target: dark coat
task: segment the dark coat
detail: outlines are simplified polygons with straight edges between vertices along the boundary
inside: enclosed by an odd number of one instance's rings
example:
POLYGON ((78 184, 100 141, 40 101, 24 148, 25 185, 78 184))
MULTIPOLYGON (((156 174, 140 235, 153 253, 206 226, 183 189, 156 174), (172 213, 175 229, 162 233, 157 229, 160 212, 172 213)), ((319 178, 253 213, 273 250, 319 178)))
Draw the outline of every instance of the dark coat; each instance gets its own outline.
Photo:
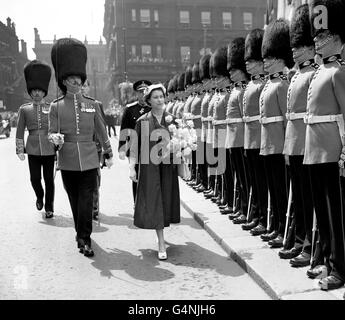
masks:
MULTIPOLYGON (((144 164, 143 148, 149 145, 149 155, 153 147, 157 146, 158 141, 149 141, 152 132, 157 129, 167 130, 169 123, 166 123, 165 118, 169 113, 164 112, 161 125, 150 111, 138 119, 135 129, 138 135, 138 142, 132 150, 137 150, 139 154, 139 167, 137 193, 135 204, 134 219, 134 225, 139 228, 148 229, 162 229, 169 226, 172 223, 180 223, 180 204, 179 187, 177 165, 172 163, 168 164, 153 164, 150 156, 147 164, 144 164), (146 133, 144 128, 149 129, 146 133), (141 134, 142 128, 145 133, 141 134)), ((134 152, 131 151, 131 158, 134 152)))

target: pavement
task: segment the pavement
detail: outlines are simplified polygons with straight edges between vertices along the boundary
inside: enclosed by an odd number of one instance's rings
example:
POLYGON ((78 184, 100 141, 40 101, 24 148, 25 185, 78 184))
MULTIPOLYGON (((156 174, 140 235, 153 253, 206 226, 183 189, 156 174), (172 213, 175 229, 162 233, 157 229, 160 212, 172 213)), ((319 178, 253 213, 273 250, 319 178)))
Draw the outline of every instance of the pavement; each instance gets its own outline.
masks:
POLYGON ((345 291, 345 286, 336 290, 326 291, 322 291, 318 286, 318 279, 309 279, 305 273, 309 267, 297 268, 290 267, 289 260, 280 259, 278 253, 280 249, 272 249, 267 243, 262 241, 259 237, 250 235, 249 231, 244 231, 240 225, 235 225, 228 219, 228 215, 221 215, 218 206, 210 200, 205 199, 202 193, 198 193, 181 179, 180 186, 180 194, 182 207, 193 216, 196 221, 203 227, 226 252, 230 258, 236 261, 264 290, 272 299, 281 300, 343 300, 343 296, 345 291))

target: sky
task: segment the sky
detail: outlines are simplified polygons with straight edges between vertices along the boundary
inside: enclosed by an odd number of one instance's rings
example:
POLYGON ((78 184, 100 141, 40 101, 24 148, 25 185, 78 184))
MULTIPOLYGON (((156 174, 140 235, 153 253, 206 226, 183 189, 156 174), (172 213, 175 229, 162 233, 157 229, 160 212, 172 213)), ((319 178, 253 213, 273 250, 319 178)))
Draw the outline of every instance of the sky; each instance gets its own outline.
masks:
MULTIPOLYGON (((6 25, 6 20, 9 16, 16 26, 16 32, 19 40, 22 39, 27 42, 28 58, 31 60, 35 58, 35 53, 31 50, 34 46, 34 27, 38 29, 41 40, 53 40, 55 34, 57 39, 71 36, 80 40, 84 41, 86 35, 88 41, 98 41, 103 32, 104 4, 105 0, 0 0, 0 21, 6 25)), ((101 38, 105 43, 105 38, 101 38)))

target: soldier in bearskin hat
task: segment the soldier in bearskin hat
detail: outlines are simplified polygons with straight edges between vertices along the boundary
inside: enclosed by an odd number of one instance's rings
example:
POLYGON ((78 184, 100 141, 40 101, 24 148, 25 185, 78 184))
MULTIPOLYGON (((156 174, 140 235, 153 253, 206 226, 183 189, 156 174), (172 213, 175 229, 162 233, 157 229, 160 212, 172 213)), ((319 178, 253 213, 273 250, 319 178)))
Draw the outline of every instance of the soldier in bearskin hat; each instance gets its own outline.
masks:
POLYGON ((214 153, 217 157, 217 171, 218 191, 218 195, 215 201, 219 206, 223 206, 226 204, 225 195, 225 190, 224 176, 226 168, 226 150, 225 146, 226 132, 226 110, 229 93, 227 89, 230 87, 230 83, 229 74, 227 70, 227 46, 217 48, 211 58, 210 63, 212 67, 214 75, 216 79, 217 93, 215 99, 213 108, 212 133, 212 146, 214 150, 214 153))
POLYGON ((51 57, 55 72, 55 76, 59 87, 64 95, 52 102, 49 115, 49 140, 58 147, 58 167, 61 171, 64 187, 68 195, 73 215, 75 225, 77 245, 81 253, 88 257, 94 255, 91 244, 93 201, 93 193, 97 185, 97 170, 100 166, 95 139, 95 133, 101 143, 108 167, 112 166, 112 151, 110 143, 101 115, 98 103, 91 98, 83 95, 81 91, 82 86, 86 79, 87 50, 83 43, 73 38, 64 38, 59 40, 52 46, 51 57))
POLYGON ((291 80, 287 97, 287 114, 286 112, 287 123, 285 135, 285 141, 283 153, 289 157, 291 183, 293 192, 292 195, 292 201, 294 205, 294 217, 295 235, 293 241, 293 245, 291 249, 284 249, 279 252, 279 256, 284 259, 290 259, 291 266, 300 267, 310 265, 311 256, 313 208, 309 172, 307 166, 303 165, 303 161, 305 145, 305 136, 306 126, 303 121, 305 115, 309 85, 318 66, 314 61, 315 52, 313 38, 312 40, 308 5, 304 4, 296 9, 290 25, 290 42, 297 71, 291 80))
POLYGON ((205 197, 215 202, 219 199, 220 193, 220 180, 217 176, 217 151, 219 150, 213 148, 213 124, 214 106, 218 96, 217 86, 216 75, 214 71, 214 67, 215 51, 211 56, 209 63, 209 70, 211 81, 210 80, 211 88, 211 92, 210 90, 211 97, 208 103, 207 116, 206 142, 206 157, 208 164, 208 175, 211 186, 211 192, 206 194, 205 193, 205 197))
POLYGON ((167 99, 168 103, 167 104, 166 111, 170 113, 173 113, 174 104, 176 103, 176 95, 177 79, 177 75, 176 75, 169 81, 167 91, 168 95, 167 99))
MULTIPOLYGON (((206 140, 208 120, 208 105, 211 98, 211 85, 210 68, 209 64, 211 56, 210 54, 206 54, 201 57, 199 61, 199 70, 200 78, 202 82, 202 92, 204 93, 203 97, 201 101, 200 113, 201 119, 201 133, 200 140, 202 147, 204 158, 201 165, 199 165, 201 177, 202 184, 205 190, 200 190, 206 194, 211 192, 212 190, 208 176, 208 165, 206 156, 207 148, 206 140)), ((199 150, 200 153, 200 147, 199 150)))
POLYGON ((228 218, 236 224, 242 224, 246 222, 248 208, 249 192, 249 177, 247 171, 247 164, 244 155, 244 125, 242 117, 243 117, 243 94, 248 82, 249 75, 247 73, 244 57, 245 49, 245 39, 240 37, 233 40, 228 46, 228 55, 227 66, 230 76, 231 81, 234 83, 234 87, 229 97, 226 114, 227 122, 227 127, 226 148, 229 149, 232 168, 233 168, 233 175, 236 175, 236 180, 239 184, 240 192, 240 202, 239 207, 235 209, 235 212, 229 214, 228 218))
POLYGON ((201 104, 204 96, 203 87, 202 81, 200 77, 200 70, 199 61, 193 65, 192 72, 192 83, 194 87, 194 98, 192 103, 191 108, 190 120, 193 121, 194 128, 197 133, 197 150, 193 152, 193 159, 196 166, 197 178, 197 184, 193 187, 197 192, 201 192, 205 190, 205 188, 203 185, 203 178, 204 180, 202 169, 204 158, 204 153, 203 144, 201 141, 201 128, 202 124, 201 119, 201 104))
POLYGON ((185 86, 185 79, 186 75, 184 71, 183 73, 179 74, 178 81, 177 93, 178 101, 176 108, 175 114, 177 118, 182 119, 183 117, 184 105, 186 101, 187 95, 186 97, 185 86))
POLYGON ((46 218, 52 218, 54 210, 54 174, 55 152, 54 146, 48 140, 48 122, 49 104, 45 102, 44 98, 48 93, 49 84, 51 76, 51 69, 48 65, 37 60, 27 63, 24 67, 24 74, 28 93, 32 99, 32 102, 23 105, 19 108, 18 115, 16 137, 16 153, 21 161, 25 160, 25 153, 27 153, 30 173, 31 184, 36 195, 36 208, 41 211, 44 205, 46 218), (41 183, 41 173, 43 167, 43 176, 45 183, 45 193, 41 183), (25 128, 30 132, 25 145, 24 140, 25 128))
MULTIPOLYGON (((311 186, 313 200, 324 258, 324 262, 327 269, 326 277, 319 281, 320 288, 324 290, 336 289, 344 285, 345 277, 344 209, 342 203, 341 185, 340 183, 338 163, 343 167, 343 160, 339 161, 339 158, 344 159, 344 125, 345 105, 345 64, 340 55, 345 42, 345 30, 343 24, 345 13, 345 3, 341 0, 315 0, 310 3, 312 33, 314 40, 316 53, 322 58, 321 64, 315 73, 310 84, 307 101, 307 113, 305 118, 306 132, 304 163, 310 168, 311 186), (322 13, 327 15, 326 23, 320 24, 319 11, 314 8, 321 6, 328 9, 322 13)), ((306 271, 310 278, 322 277, 323 273, 320 265, 306 271)))
POLYGON ((270 198, 270 205, 272 209, 273 220, 266 234, 261 235, 262 240, 267 241, 272 248, 279 248, 283 247, 285 221, 288 201, 287 182, 287 170, 284 155, 282 154, 284 146, 286 121, 285 115, 287 110, 287 93, 289 85, 287 75, 288 69, 293 67, 294 63, 290 46, 289 25, 284 19, 279 19, 270 23, 265 30, 262 45, 262 56, 264 59, 264 66, 265 70, 268 74, 268 80, 260 96, 261 149, 260 154, 264 156, 266 178, 268 183, 270 198))
POLYGON ((260 155, 261 132, 259 99, 266 81, 261 50, 264 31, 261 29, 253 29, 247 36, 245 42, 245 53, 244 57, 246 62, 246 68, 251 78, 245 90, 243 98, 244 143, 244 147, 246 154, 246 158, 248 162, 248 171, 251 183, 251 210, 248 223, 242 225, 242 229, 249 230, 252 235, 257 236, 266 233, 267 221, 267 205, 268 191, 266 178, 264 172, 263 156, 260 155))

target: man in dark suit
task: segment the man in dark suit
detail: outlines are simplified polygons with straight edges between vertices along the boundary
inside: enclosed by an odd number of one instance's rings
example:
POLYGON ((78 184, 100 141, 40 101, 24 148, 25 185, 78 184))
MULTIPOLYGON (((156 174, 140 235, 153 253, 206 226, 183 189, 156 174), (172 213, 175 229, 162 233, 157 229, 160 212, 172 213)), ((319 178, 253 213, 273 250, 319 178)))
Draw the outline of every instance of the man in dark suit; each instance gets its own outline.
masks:
MULTIPOLYGON (((133 89, 137 94, 138 100, 134 102, 127 105, 126 106, 122 116, 121 122, 119 142, 118 149, 119 154, 119 158, 122 160, 129 157, 129 150, 131 142, 131 135, 134 131, 137 119, 138 119, 144 114, 150 111, 150 107, 145 104, 143 100, 144 91, 148 86, 152 84, 149 80, 141 80, 133 83, 133 89)), ((137 184, 136 182, 132 182, 132 188, 134 201, 135 201, 137 184)), ((138 168, 136 166, 136 172, 138 172, 138 168)))

